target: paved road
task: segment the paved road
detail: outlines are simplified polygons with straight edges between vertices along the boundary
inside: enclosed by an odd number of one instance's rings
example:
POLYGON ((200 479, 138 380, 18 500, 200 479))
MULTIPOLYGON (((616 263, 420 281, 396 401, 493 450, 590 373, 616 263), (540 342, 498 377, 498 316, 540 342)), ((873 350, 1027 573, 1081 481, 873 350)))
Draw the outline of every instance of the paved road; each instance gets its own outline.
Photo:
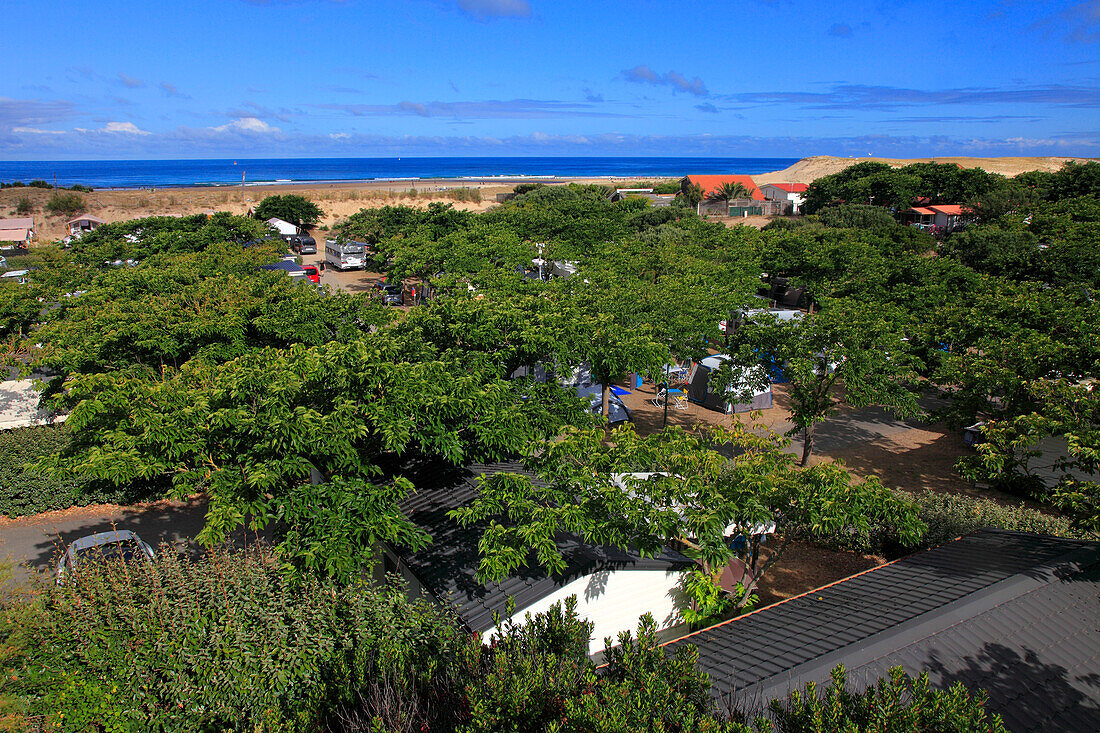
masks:
POLYGON ((17 565, 17 576, 26 577, 28 570, 51 571, 62 548, 75 539, 88 535, 115 529, 127 529, 135 531, 141 538, 155 547, 165 543, 185 551, 197 552, 199 548, 193 539, 202 527, 205 514, 205 501, 196 499, 188 502, 159 502, 143 508, 101 507, 78 509, 4 522, 0 527, 0 556, 17 565))

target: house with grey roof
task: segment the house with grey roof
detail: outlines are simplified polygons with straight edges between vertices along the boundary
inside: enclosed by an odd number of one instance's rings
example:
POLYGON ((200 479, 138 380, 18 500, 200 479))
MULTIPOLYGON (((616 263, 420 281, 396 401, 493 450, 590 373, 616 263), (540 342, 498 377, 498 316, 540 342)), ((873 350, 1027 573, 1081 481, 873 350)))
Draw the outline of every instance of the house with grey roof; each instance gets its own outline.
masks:
POLYGON ((612 547, 587 544, 581 537, 562 532, 556 539, 567 566, 564 573, 554 576, 536 562, 498 582, 480 583, 476 576, 479 560, 478 543, 483 526, 460 527, 446 512, 470 504, 478 495, 477 476, 500 472, 524 472, 517 462, 455 468, 431 465, 410 476, 418 490, 403 503, 404 513, 432 536, 432 544, 414 554, 384 547, 380 571, 401 574, 412 594, 425 595, 453 605, 462 624, 488 641, 498 627, 493 615, 522 622, 526 615, 540 613, 571 596, 577 596, 577 613, 594 624, 590 654, 603 651, 605 636, 615 639, 622 630, 636 631, 641 614, 651 613, 667 639, 685 633, 677 587, 683 574, 696 566, 694 561, 669 548, 653 558, 612 547), (509 616, 510 600, 514 605, 509 616))
POLYGON ((989 692, 987 709, 1001 715, 1010 731, 1100 731, 1100 543, 987 529, 681 638, 666 645, 669 651, 690 643, 698 649, 698 667, 710 676, 714 696, 751 712, 811 682, 827 687, 833 667, 844 664, 850 686, 860 690, 874 684, 893 667, 902 666, 909 675, 927 672, 933 685, 945 688, 957 682, 989 692))

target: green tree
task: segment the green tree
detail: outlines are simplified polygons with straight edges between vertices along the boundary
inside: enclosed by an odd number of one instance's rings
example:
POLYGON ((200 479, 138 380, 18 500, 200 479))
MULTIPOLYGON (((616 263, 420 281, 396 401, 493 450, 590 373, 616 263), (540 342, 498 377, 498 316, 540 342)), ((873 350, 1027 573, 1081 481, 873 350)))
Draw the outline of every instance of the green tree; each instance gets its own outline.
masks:
POLYGON ((278 218, 307 229, 314 227, 323 218, 324 213, 318 205, 306 197, 294 194, 268 196, 259 202, 254 211, 256 218, 263 220, 271 218, 278 218))
POLYGON ((903 331, 907 319, 899 309, 880 305, 870 309, 866 303, 853 300, 828 301, 819 313, 796 320, 781 322, 766 318, 746 324, 736 331, 731 340, 733 359, 719 375, 716 388, 733 383, 737 369, 755 368, 762 363, 781 366, 783 374, 790 383, 792 434, 802 433, 803 439, 801 465, 806 466, 813 450, 815 429, 844 403, 857 407, 878 405, 901 417, 919 413, 916 397, 908 386, 916 376, 916 361, 911 357, 903 331))
POLYGON ((608 443, 602 430, 575 430, 530 448, 525 463, 540 480, 534 482, 529 475, 500 473, 482 477, 479 497, 451 514, 464 527, 486 522, 479 546, 482 552, 478 573, 485 580, 503 578, 535 561, 551 572, 560 572, 565 565, 555 538, 562 532, 574 533, 590 541, 654 555, 672 543, 700 560, 704 572, 715 580, 735 557, 747 564, 753 578, 731 601, 740 608, 752 603, 755 586, 780 559, 792 536, 785 527, 804 526, 823 530, 866 532, 878 521, 915 541, 923 531, 915 505, 898 498, 874 479, 856 485, 841 466, 829 463, 799 471, 776 437, 758 436, 741 426, 690 433, 676 428, 641 437, 629 425, 614 430, 608 443), (778 524, 783 541, 761 562, 758 535, 772 523, 778 524), (733 550, 728 536, 741 533, 753 538, 745 547, 733 550))
POLYGON ((707 199, 713 201, 724 201, 728 204, 731 200, 744 199, 751 199, 752 195, 748 188, 743 184, 739 182, 731 182, 727 181, 720 185, 708 194, 707 199))

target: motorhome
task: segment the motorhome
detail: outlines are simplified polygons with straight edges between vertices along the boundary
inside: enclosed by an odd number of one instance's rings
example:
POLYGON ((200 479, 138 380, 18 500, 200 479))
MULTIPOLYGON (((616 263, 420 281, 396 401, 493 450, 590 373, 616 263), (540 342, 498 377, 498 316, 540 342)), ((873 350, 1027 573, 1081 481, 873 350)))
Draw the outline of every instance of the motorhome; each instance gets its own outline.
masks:
POLYGON ((349 269, 362 269, 365 265, 365 255, 366 245, 360 242, 352 242, 340 243, 334 240, 326 240, 324 260, 327 265, 342 271, 349 269))

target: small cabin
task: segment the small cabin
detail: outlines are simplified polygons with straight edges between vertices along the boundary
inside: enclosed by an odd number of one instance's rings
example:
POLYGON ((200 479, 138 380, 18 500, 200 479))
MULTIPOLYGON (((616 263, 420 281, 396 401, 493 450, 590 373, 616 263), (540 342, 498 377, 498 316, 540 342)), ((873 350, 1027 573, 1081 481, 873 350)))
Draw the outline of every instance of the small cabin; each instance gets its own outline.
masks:
POLYGON ((76 236, 91 231, 108 222, 98 217, 90 215, 83 215, 76 218, 69 220, 66 225, 70 236, 76 236))

